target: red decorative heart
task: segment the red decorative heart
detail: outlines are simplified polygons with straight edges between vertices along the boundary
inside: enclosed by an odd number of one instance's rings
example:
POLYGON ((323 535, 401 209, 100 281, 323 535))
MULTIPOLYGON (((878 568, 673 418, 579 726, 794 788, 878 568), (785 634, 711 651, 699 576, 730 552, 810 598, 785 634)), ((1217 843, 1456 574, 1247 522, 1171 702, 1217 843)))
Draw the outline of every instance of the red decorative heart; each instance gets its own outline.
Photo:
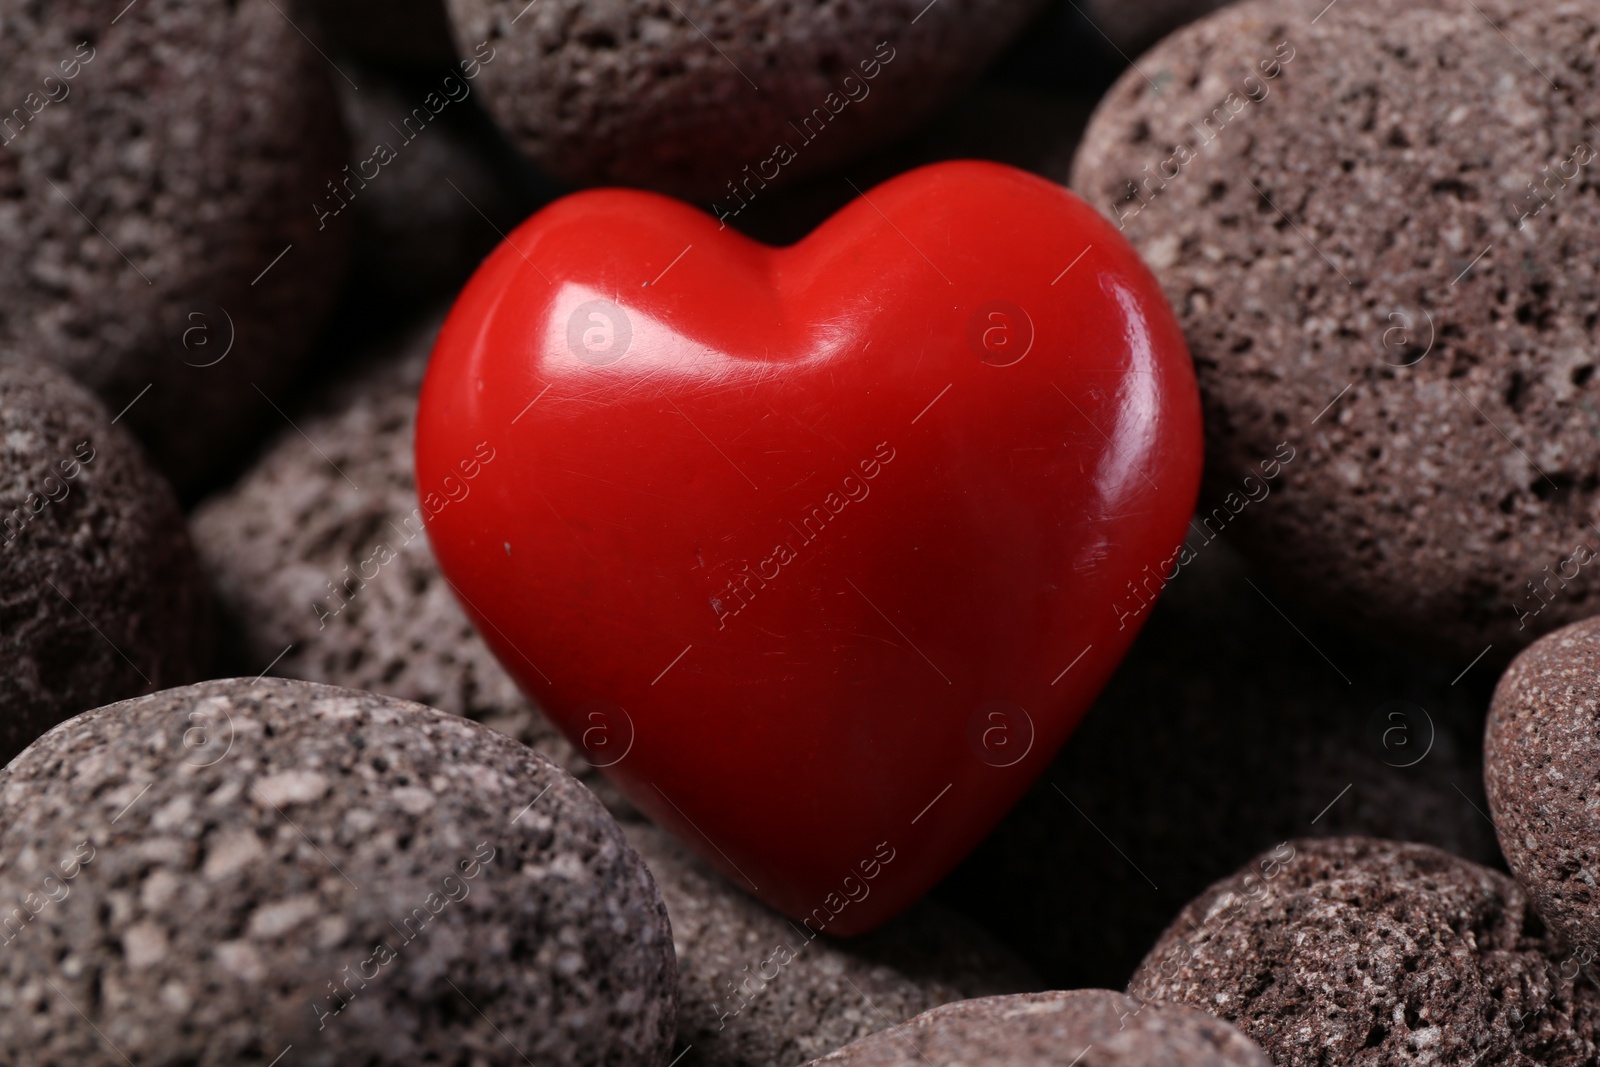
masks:
POLYGON ((620 189, 579 193, 551 205, 518 228, 477 271, 444 325, 423 390, 417 437, 417 480, 438 562, 491 647, 523 688, 632 802, 739 884, 815 931, 850 935, 880 924, 926 891, 984 836, 1053 756, 1122 658, 1176 554, 1199 487, 1200 407, 1186 347, 1157 283, 1113 227, 1062 187, 999 165, 964 162, 920 168, 860 196, 799 244, 776 250, 742 237, 689 205, 620 189))

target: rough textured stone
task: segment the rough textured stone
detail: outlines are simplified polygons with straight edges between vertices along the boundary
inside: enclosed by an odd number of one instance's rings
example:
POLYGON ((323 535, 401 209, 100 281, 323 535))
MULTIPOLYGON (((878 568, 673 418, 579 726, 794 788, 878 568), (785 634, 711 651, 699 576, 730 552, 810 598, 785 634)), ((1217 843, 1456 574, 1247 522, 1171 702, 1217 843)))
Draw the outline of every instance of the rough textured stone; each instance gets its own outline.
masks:
POLYGON ((1579 622, 1542 638, 1518 657, 1500 680, 1491 709, 1485 743, 1485 785, 1500 843, 1510 867, 1541 916, 1572 945, 1585 964, 1592 964, 1600 953, 1600 896, 1595 883, 1600 870, 1600 830, 1594 814, 1600 795, 1600 617, 1579 622))
MULTIPOLYGON (((385 693, 476 719, 531 745, 585 780, 617 811, 627 810, 621 799, 582 756, 530 705, 471 626, 431 554, 421 523, 412 459, 417 394, 439 320, 433 319, 378 344, 350 373, 311 402, 311 412, 295 416, 302 433, 288 429, 234 486, 203 503, 191 520, 195 544, 227 618, 234 669, 256 673, 268 667, 276 674, 385 693)), ((473 480, 463 477, 459 485, 470 493, 473 480)))
MULTIPOLYGON (((1484 815, 1479 764, 1483 717, 1493 673, 1480 664, 1452 686, 1463 665, 1415 660, 1349 637, 1291 608, 1280 592, 1229 550, 1226 530, 1208 545, 1200 532, 1190 538, 1197 557, 1174 576, 1124 664, 1057 758, 1023 799, 938 892, 1029 960, 1054 987, 1123 986, 1153 940, 1186 902, 1262 850, 1297 836, 1359 833, 1428 842, 1480 862, 1498 863, 1493 829, 1484 815)), ((1131 595, 1104 610, 1130 610, 1139 602, 1131 595)), ((1248 507, 1271 506, 1270 496, 1248 507)))
POLYGON ((14 360, 0 363, 0 657, 6 676, 0 687, 0 760, 8 760, 50 727, 72 715, 114 700, 200 678, 209 660, 210 600, 171 487, 152 469, 138 446, 91 394, 49 365, 14 360))
POLYGON ((1591 1064, 1600 1052, 1600 992, 1587 982, 1576 982, 1558 943, 1545 932, 1516 883, 1504 875, 1424 845, 1354 837, 1285 842, 1210 889, 1185 908, 1149 954, 1128 989, 1141 998, 1189 1004, 1233 1022, 1265 1048, 1278 1066, 1341 1064, 1591 1064))
POLYGON ((1587 252, 1600 234, 1600 202, 1592 188, 1600 141, 1588 103, 1600 92, 1597 8, 1581 1, 1365 0, 1339 4, 1314 23, 1296 0, 1251 0, 1225 8, 1167 38, 1124 75, 1097 110, 1074 167, 1071 185, 1121 226, 1158 275, 1186 330, 1204 397, 1210 491, 1221 492, 1285 437, 1303 451, 1273 503, 1240 520, 1254 552, 1311 602, 1352 622, 1469 660, 1492 643, 1500 662, 1537 635, 1598 610, 1600 567, 1586 565, 1600 548, 1600 413, 1593 376, 1600 309, 1600 268, 1587 252))
POLYGON ((873 1034, 815 1062, 840 1067, 950 1067, 979 1063, 1003 1067, 1056 1067, 1069 1061, 1081 1067, 1271 1067, 1266 1054, 1233 1027, 1192 1008, 1148 1002, 1108 990, 1072 990, 969 1000, 932 1009, 898 1027, 873 1034))
POLYGON ((0 345, 50 358, 95 390, 115 412, 139 397, 124 419, 182 491, 195 484, 276 415, 260 393, 278 400, 337 295, 348 236, 339 226, 320 231, 312 205, 340 173, 344 151, 329 66, 290 20, 314 31, 306 9, 295 0, 142 0, 119 14, 92 0, 40 3, 0 0, 0 35, 7 51, 0 78, 0 345), (255 281, 292 244, 283 261, 255 281))
POLYGON ((815 936, 747 896, 652 825, 626 824, 628 837, 653 872, 671 917, 681 983, 678 1036, 680 1046, 692 1046, 679 1067, 793 1067, 864 1035, 906 1020, 935 1005, 969 997, 1037 988, 1037 980, 1018 960, 961 917, 932 902, 922 902, 872 934, 847 940, 815 936))
POLYGON ((276 679, 208 682, 102 708, 58 726, 0 773, 0 930, 0 1057, 8 1063, 266 1065, 292 1045, 293 1062, 314 1067, 432 1063, 666 1065, 671 1049, 676 980, 667 915, 649 874, 598 801, 573 779, 519 743, 453 715, 368 693, 276 679))
POLYGON ((1042 5, 1035 0, 898 0, 870 3, 854 0, 790 3, 635 0, 546 0, 530 8, 524 0, 447 0, 457 40, 463 44, 488 40, 498 55, 481 76, 490 107, 513 140, 540 166, 570 182, 638 185, 737 207, 729 183, 743 185, 748 165, 752 192, 765 182, 826 170, 914 127, 974 78, 1042 5))

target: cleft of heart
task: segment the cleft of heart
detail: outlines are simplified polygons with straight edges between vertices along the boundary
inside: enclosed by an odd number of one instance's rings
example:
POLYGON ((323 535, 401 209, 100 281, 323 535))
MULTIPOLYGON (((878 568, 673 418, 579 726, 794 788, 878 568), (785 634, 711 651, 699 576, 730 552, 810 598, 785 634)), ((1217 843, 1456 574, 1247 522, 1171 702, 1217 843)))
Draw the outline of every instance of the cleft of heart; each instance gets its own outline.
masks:
POLYGON ((603 189, 566 196, 525 221, 482 265, 454 306, 434 350, 418 410, 417 484, 433 485, 484 441, 496 450, 466 499, 428 517, 428 534, 441 567, 482 636, 532 700, 578 744, 594 706, 620 709, 632 727, 631 747, 604 771, 633 803, 753 895, 818 932, 847 936, 874 928, 922 895, 992 829, 1064 743, 1137 635, 1116 609, 1133 581, 1174 555, 1196 502, 1202 463, 1200 405, 1187 347, 1157 282, 1113 225, 1057 184, 996 164, 957 161, 916 169, 863 193, 796 245, 776 249, 748 239, 687 204, 644 192, 603 189), (841 884, 874 866, 872 892, 842 908, 841 884))

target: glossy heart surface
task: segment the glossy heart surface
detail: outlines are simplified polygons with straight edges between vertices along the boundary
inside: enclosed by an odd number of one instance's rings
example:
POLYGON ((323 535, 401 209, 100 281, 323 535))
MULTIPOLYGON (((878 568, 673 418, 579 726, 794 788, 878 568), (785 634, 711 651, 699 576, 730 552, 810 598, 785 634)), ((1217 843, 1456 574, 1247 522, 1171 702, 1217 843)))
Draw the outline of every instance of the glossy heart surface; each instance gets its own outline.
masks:
POLYGON ((1117 666, 1176 559, 1199 485, 1202 456, 1198 395, 1184 339, 1153 277, 1111 225, 1059 185, 997 164, 962 162, 922 167, 864 193, 795 246, 771 249, 680 202, 631 190, 584 191, 549 205, 510 234, 463 290, 439 337, 421 397, 416 454, 418 489, 437 560, 477 628, 527 694, 634 804, 745 889, 817 932, 851 935, 879 924, 922 895, 985 835, 1048 763, 1117 666))

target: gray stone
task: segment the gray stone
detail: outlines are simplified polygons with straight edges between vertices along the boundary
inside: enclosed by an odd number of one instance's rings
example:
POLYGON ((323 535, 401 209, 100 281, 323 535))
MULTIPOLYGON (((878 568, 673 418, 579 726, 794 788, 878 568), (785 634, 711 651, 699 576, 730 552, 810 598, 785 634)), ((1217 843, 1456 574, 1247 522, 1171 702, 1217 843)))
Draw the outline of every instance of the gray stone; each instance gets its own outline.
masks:
POLYGON ((1595 613, 1599 600, 1600 425, 1594 353, 1600 333, 1600 264, 1586 252, 1600 235, 1600 199, 1590 193, 1600 148, 1588 104, 1600 90, 1590 44, 1600 29, 1597 8, 1577 1, 1376 0, 1338 4, 1316 21, 1299 0, 1245 0, 1178 31, 1138 61, 1103 100, 1076 160, 1071 186, 1118 223, 1158 276, 1185 329, 1203 394, 1210 496, 1217 499, 1285 438, 1303 452, 1270 502, 1240 518, 1252 554, 1324 612, 1467 663, 1493 644, 1488 661, 1501 663, 1541 633, 1595 613))
POLYGON ((1079 1067, 1271 1067, 1266 1054, 1232 1026, 1193 1008, 1149 1002, 1108 990, 1072 990, 975 999, 934 1008, 893 1029, 863 1038, 814 1063, 847 1067, 953 1067, 980 1063, 997 1067, 1058 1067, 1069 1062, 1079 1067))
POLYGON ((321 230, 312 205, 341 174, 345 153, 328 63, 293 23, 315 27, 300 0, 141 0, 121 13, 83 2, 42 4, 0 0, 0 29, 7 55, 0 72, 0 187, 0 345, 52 360, 93 389, 144 443, 158 466, 186 493, 279 417, 262 395, 280 401, 333 302, 343 275, 348 234, 337 224, 321 230))
POLYGON ((0 362, 0 656, 7 677, 0 687, 0 761, 9 759, 62 719, 112 701, 201 678, 210 659, 210 598, 171 487, 152 468, 137 444, 91 394, 50 365, 14 359, 0 362))
POLYGON ((637 185, 737 208, 733 185, 752 195, 766 184, 831 169, 914 127, 971 82, 1042 6, 1037 0, 878 0, 827 0, 821 4, 683 1, 675 5, 648 0, 546 0, 530 7, 525 0, 447 0, 457 40, 463 45, 486 40, 496 57, 482 69, 483 92, 503 128, 536 164, 570 182, 637 185))
POLYGON ((291 1063, 313 1066, 439 1063, 663 1066, 671 1052, 677 980, 667 916, 650 875, 598 801, 576 781, 523 745, 460 717, 368 693, 278 679, 212 681, 98 709, 54 728, 0 773, 0 965, 0 1058, 9 1063, 267 1065, 293 1046, 291 1063))
POLYGON ((1125 56, 1134 57, 1162 37, 1184 25, 1224 5, 1229 0, 1085 0, 1085 15, 1125 56))
POLYGON ((969 997, 1037 988, 1037 979, 1018 960, 961 917, 932 902, 923 901, 871 934, 846 940, 815 936, 748 896, 652 825, 626 824, 627 835, 654 874, 670 915, 680 974, 679 1044, 690 1048, 679 1067, 792 1067, 864 1035, 906 1020, 935 1005, 969 997))
POLYGON ((238 483, 202 504, 191 521, 196 547, 228 621, 235 669, 257 673, 269 666, 275 674, 380 692, 479 720, 523 741, 582 777, 616 810, 626 810, 618 794, 524 697, 474 630, 431 554, 421 521, 412 460, 417 395, 439 321, 434 319, 381 343, 344 378, 330 386, 295 420, 302 432, 287 429, 238 483))

